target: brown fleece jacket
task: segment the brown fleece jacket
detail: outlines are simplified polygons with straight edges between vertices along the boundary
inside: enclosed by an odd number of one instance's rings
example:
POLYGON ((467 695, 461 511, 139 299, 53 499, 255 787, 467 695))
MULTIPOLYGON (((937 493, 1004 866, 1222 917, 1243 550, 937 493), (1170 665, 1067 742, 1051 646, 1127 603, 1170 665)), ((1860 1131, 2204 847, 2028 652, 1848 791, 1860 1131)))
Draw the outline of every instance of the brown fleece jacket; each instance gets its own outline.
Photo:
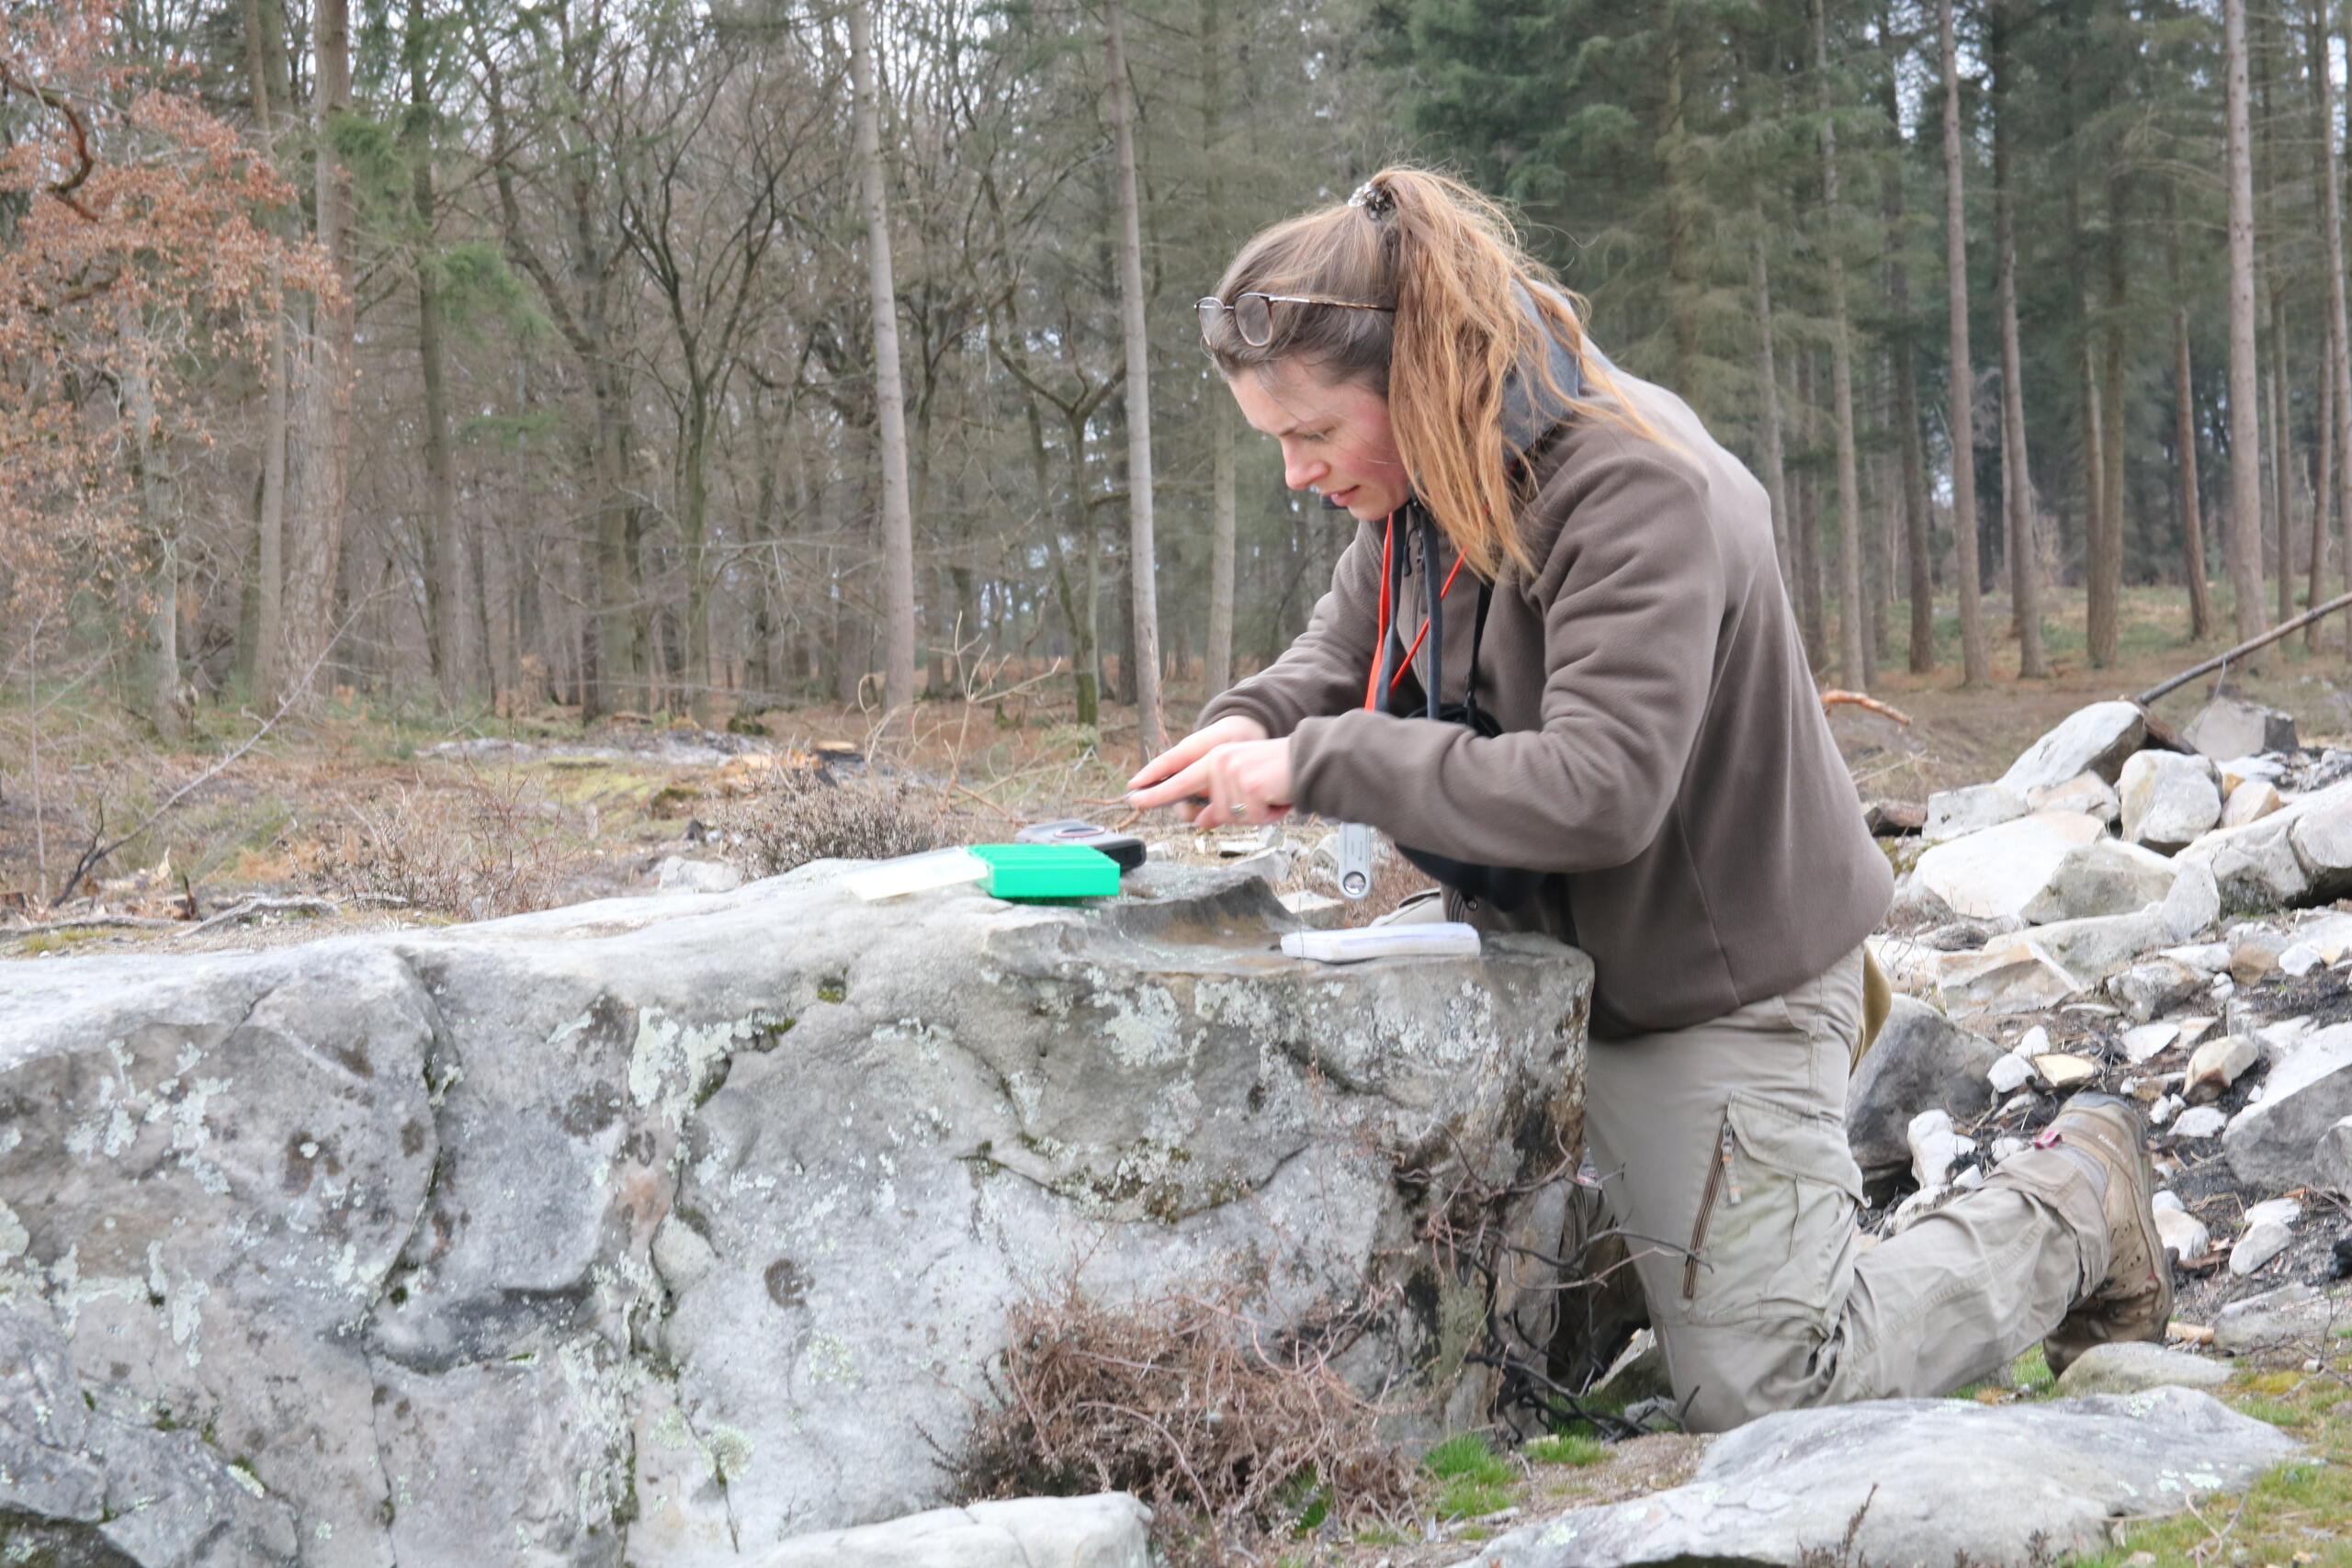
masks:
MULTIPOLYGON (((1674 394, 1619 371, 1625 400, 1673 443, 1661 446, 1583 412, 1553 425, 1528 454, 1535 489, 1520 519, 1538 571, 1508 574, 1496 589, 1479 658, 1479 700, 1504 732, 1486 739, 1460 725, 1362 710, 1375 645, 1383 543, 1380 525, 1360 527, 1305 632, 1273 665, 1210 702, 1201 722, 1240 713, 1293 739, 1294 794, 1299 809, 1377 827, 1403 844, 1466 861, 1552 873, 1532 908, 1468 912, 1482 926, 1541 930, 1583 948, 1597 964, 1593 1032, 1605 1038, 1686 1027, 1791 989, 1852 951, 1883 916, 1891 894, 1891 869, 1865 829, 1853 784, 1830 736, 1777 567, 1767 494, 1674 394)), ((1446 603, 1442 671, 1447 701, 1458 700, 1469 663, 1476 585, 1464 571, 1446 603)), ((1416 571, 1396 611, 1408 647, 1425 617, 1425 589, 1416 571)), ((1397 713, 1421 711, 1426 649, 1398 691, 1397 713)))

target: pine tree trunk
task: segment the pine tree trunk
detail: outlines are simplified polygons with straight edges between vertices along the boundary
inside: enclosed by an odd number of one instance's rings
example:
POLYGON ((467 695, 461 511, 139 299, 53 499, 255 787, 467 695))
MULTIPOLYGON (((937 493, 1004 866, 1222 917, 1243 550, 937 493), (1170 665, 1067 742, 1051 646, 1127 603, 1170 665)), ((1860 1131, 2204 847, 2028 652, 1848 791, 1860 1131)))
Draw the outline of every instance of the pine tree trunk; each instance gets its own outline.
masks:
POLYGON ((314 10, 316 75, 313 108, 317 242, 329 262, 336 288, 313 302, 314 329, 302 361, 302 384, 299 405, 302 436, 294 455, 300 504, 289 514, 294 526, 287 544, 283 599, 285 660, 267 695, 308 707, 318 693, 317 674, 331 652, 344 550, 349 450, 350 388, 354 342, 352 197, 349 175, 334 153, 331 130, 350 102, 347 0, 320 0, 314 10))
POLYGON ((2266 628, 2261 580, 2260 440, 2256 334, 2253 186, 2251 160, 2245 0, 2222 0, 2225 59, 2225 178, 2228 190, 2228 317, 2230 345, 2228 380, 2232 478, 2228 541, 2229 569, 2233 592, 2235 628, 2240 640, 2249 639, 2266 628))
POLYGON ((870 17, 866 0, 854 0, 848 7, 855 139, 867 243, 869 299, 876 374, 875 392, 881 461, 881 538, 886 592, 885 704, 892 714, 905 712, 915 698, 916 613, 908 446, 888 219, 887 177, 882 156, 870 17))
POLYGON ((2264 392, 2268 407, 2267 448, 2278 580, 2276 589, 2278 620, 2285 621, 2294 615, 2293 588, 2296 560, 2293 551, 2292 526, 2294 480, 2291 435, 2288 428, 2286 313, 2274 264, 2269 289, 2271 359, 2263 375, 2264 392))
MULTIPOLYGON (((1220 387, 1209 394, 1213 406, 1210 577, 1203 697, 1223 693, 1232 682, 1237 517, 1236 491, 1236 410, 1230 397, 1220 387)), ((1222 242, 1226 229, 1222 148, 1226 42, 1219 0, 1201 0, 1202 35, 1204 48, 1203 152, 1209 164, 1207 213, 1211 235, 1222 242)))
MULTIPOLYGON (((1810 460, 1799 472, 1793 488, 1791 524, 1792 550, 1797 566, 1800 615, 1810 664, 1817 676, 1827 668, 1828 658, 1826 600, 1819 536, 1817 493, 1810 460)), ((1800 438, 1809 460, 1815 449, 1814 390, 1815 373, 1815 355, 1808 347, 1800 351, 1796 362, 1797 418, 1800 438)))
POLYGON ((1943 91, 1943 146, 1946 180, 1946 239, 1951 378, 1950 412, 1952 455, 1952 513, 1965 685, 1979 685, 1990 681, 1990 669, 1982 615, 1973 413, 1973 383, 1968 299, 1963 159, 1953 0, 1939 0, 1938 21, 1943 91))
POLYGON ((2167 182, 2165 220, 2167 276, 2173 300, 2173 336, 2176 396, 2177 497, 2182 527, 2184 572, 2190 594, 2191 640, 2200 640, 2212 633, 2215 625, 2207 564, 2197 453, 2197 431, 2188 299, 2182 281, 2175 186, 2167 182))
POLYGON ((2094 668, 2105 668, 2116 660, 2119 642, 2124 511, 2125 316, 2127 277, 2125 254, 2126 186, 2119 171, 2110 175, 2108 197, 2108 226, 2105 249, 2107 292, 2103 324, 2104 355, 2100 395, 2100 506, 2098 547, 2087 562, 2088 660, 2094 668))
MULTIPOLYGON (((1907 669, 1919 675, 1934 670, 1932 576, 1929 557, 1924 456, 1920 438, 1916 347, 1912 341, 1912 310, 1907 265, 1900 238, 1905 206, 1902 156, 1884 161, 1882 177, 1882 216, 1885 230, 1885 272, 1889 315, 1894 324, 1889 352, 1894 420, 1900 446, 1900 486, 1896 525, 1903 560, 1907 567, 1906 591, 1909 605, 1907 669)), ((1891 60, 1881 85, 1891 133, 1900 146, 1903 133, 1894 61, 1891 60)), ((1882 28, 1882 36, 1894 37, 1892 28, 1882 28)))
MULTIPOLYGON (((2311 44, 2315 141, 2319 147, 2322 224, 2328 284, 2325 333, 2331 435, 2335 487, 2334 501, 2342 533, 2339 555, 2347 583, 2352 588, 2352 328, 2347 327, 2345 244, 2343 238, 2340 162, 2330 109, 2335 89, 2332 78, 2332 54, 2322 9, 2315 5, 2312 10, 2311 44)), ((2352 621, 2346 621, 2346 647, 2352 653, 2352 621)), ((2352 13, 2346 13, 2346 31, 2352 31, 2352 13)), ((2352 115, 2352 100, 2347 100, 2347 115, 2352 115)))
POLYGON ((1161 708, 1149 384, 1148 331, 1142 257, 1140 203, 1130 88, 1126 67, 1121 0, 1104 0, 1105 53, 1119 199, 1118 264, 1125 349, 1130 537, 1127 569, 1131 590, 1132 639, 1124 645, 1123 686, 1132 668, 1140 748, 1146 761, 1166 748, 1167 738, 1161 708))
POLYGON ((425 16, 423 0, 408 0, 402 45, 410 90, 409 117, 404 130, 411 176, 411 198, 415 227, 413 265, 418 307, 418 349, 422 384, 426 501, 427 570, 425 575, 430 663, 445 703, 456 704, 465 686, 459 632, 464 600, 443 343, 438 264, 435 252, 435 221, 425 16))
MULTIPOLYGON (((253 637, 240 649, 240 664, 248 692, 256 695, 277 689, 277 671, 282 666, 283 609, 283 555, 288 427, 288 383, 291 371, 283 311, 270 325, 261 442, 262 464, 257 507, 253 637)), ((243 0, 242 14, 246 35, 246 67, 256 140, 266 151, 274 148, 277 120, 272 104, 280 68, 269 41, 280 20, 274 6, 266 12, 259 0, 243 0)))
POLYGON ((1792 599, 1800 600, 1784 465, 1780 390, 1775 351, 1775 330, 1767 254, 1766 231, 1758 215, 1758 229, 1752 248, 1752 271, 1759 339, 1759 461, 1773 523, 1777 557, 1785 590, 1792 599))
POLYGON ((2024 412, 2022 355, 2018 307, 2017 262, 2011 158, 2016 131, 2009 93, 2013 84, 2013 62, 2007 47, 2013 21, 2007 4, 1996 4, 1990 17, 1997 307, 2001 321, 2003 499, 2013 607, 2013 632, 2019 645, 2019 678, 2044 678, 2050 673, 2043 645, 2040 606, 2041 577, 2038 524, 2024 412))
POLYGON ((1846 682, 1867 691, 1873 674, 1867 637, 1858 468, 1853 405, 1850 321, 1842 245, 1842 215, 1833 99, 1828 74, 1826 0, 1812 0, 1817 104, 1829 317, 1833 434, 1835 440, 1838 515, 1839 616, 1839 676, 1846 682))

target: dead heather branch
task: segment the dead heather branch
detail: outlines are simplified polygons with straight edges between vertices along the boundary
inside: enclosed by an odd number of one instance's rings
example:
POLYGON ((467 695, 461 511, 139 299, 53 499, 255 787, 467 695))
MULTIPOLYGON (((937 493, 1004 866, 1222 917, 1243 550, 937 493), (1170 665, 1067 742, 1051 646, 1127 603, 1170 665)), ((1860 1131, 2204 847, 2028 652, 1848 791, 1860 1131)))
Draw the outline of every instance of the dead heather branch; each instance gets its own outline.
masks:
POLYGON ((1363 1329, 1360 1314, 1345 1314, 1316 1328, 1272 1338, 1247 1316, 1238 1285, 1207 1296, 1171 1295, 1125 1305, 1089 1298, 1073 1280, 1057 1296, 1029 1298, 1012 1309, 1007 1351, 989 1380, 996 1403, 981 1413, 958 1463, 959 1492, 972 1498, 1130 1490, 1154 1508, 1160 1540, 1177 1562, 1223 1562, 1252 1543, 1296 1526, 1304 1513, 1391 1517, 1409 1500, 1410 1465, 1376 1431, 1384 1408, 1353 1390, 1330 1363, 1363 1329))
POLYGON ((818 769, 775 768, 763 773, 753 793, 720 812, 717 826, 740 847, 754 876, 774 875, 821 859, 886 859, 938 847, 951 840, 952 825, 944 792, 899 779, 867 776, 832 779, 818 769))
POLYGON ((497 773, 469 773, 453 788, 403 787, 384 802, 348 802, 349 820, 325 836, 314 851, 313 871, 331 889, 348 899, 390 902, 469 919, 487 919, 553 907, 565 901, 562 891, 578 852, 568 841, 560 806, 541 797, 522 773, 509 770, 497 773))

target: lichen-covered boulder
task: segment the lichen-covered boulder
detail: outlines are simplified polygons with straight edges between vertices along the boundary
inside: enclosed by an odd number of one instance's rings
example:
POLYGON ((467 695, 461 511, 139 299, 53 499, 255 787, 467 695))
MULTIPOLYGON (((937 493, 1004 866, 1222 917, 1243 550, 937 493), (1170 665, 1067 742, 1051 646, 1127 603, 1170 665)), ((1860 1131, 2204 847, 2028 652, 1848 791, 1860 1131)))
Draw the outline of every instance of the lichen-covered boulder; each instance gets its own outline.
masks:
POLYGON ((1016 1299, 1069 1279, 1109 1296, 1238 1279, 1267 1322, 1391 1302, 1347 1365, 1438 1422, 1470 1416, 1487 1391, 1461 1357, 1479 1311, 1511 1311, 1420 1240, 1431 1205, 1489 1193, 1492 1235, 1555 1252, 1558 1208, 1515 1193, 1577 1153, 1589 963, 1540 938, 1489 938, 1485 957, 1324 968, 1283 958, 1274 937, 1290 919, 1258 879, 1150 868, 1103 909, 1011 907, 968 887, 865 907, 825 864, 730 892, 608 901, 485 924, 331 941, 257 954, 33 961, 0 967, 0 1512, 64 1561, 175 1563, 694 1565, 740 1561, 793 1534, 881 1519, 935 1503, 1016 1299))

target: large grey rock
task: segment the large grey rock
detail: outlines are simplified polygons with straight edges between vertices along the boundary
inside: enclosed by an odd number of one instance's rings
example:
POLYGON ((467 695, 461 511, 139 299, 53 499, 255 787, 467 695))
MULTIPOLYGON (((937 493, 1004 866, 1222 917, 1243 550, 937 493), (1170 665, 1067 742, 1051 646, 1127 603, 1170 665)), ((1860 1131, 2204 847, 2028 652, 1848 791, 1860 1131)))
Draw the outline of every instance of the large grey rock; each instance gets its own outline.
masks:
POLYGON ((2132 702, 2113 701, 2092 705, 2075 712, 2023 752, 1997 782, 2019 795, 2065 783, 2082 773, 2091 772, 2112 784, 2125 760, 2146 740, 2145 716, 2132 702))
POLYGON ((2188 943, 2212 925, 2219 919, 2222 904, 2219 885, 2210 862, 2174 861, 2175 877, 2162 902, 2161 910, 2175 943, 2188 943))
POLYGON ((2289 840, 2310 882, 2310 895, 2316 899, 2334 898, 2352 889, 2352 801, 2334 801, 2299 813, 2289 830, 2289 840))
POLYGON ((2167 899, 2179 877, 2177 866, 2164 855, 2136 844, 2103 838, 2070 849, 2052 869, 2043 886, 2020 911, 2024 919, 2036 924, 2132 913, 2167 899))
POLYGON ((2232 1118, 2222 1142, 2233 1170, 2245 1183, 2272 1192, 2322 1181, 2318 1143, 2333 1124, 2352 1113, 2352 1024, 2339 1024, 2315 1032, 2269 1071, 2262 1098, 2232 1118))
POLYGON ((2094 985, 2131 964, 2136 959, 2170 943, 2170 929, 2159 911, 2153 908, 2140 912, 2058 921, 1988 942, 1984 951, 1987 955, 2002 952, 2024 953, 2028 946, 2045 953, 2084 986, 2094 985))
POLYGON ((2023 795, 1998 784, 1981 784, 1930 795, 1921 838, 1931 845, 2027 815, 2029 807, 2023 795))
POLYGON ((2210 976, 2174 958, 2159 954, 2131 964, 2109 978, 2105 988, 2135 1023, 2144 1022, 2202 994, 2210 986, 2210 976))
POLYGON ((2314 1162, 2321 1184, 2327 1190, 2341 1195, 2352 1196, 2352 1115, 2348 1115, 2332 1124, 2322 1135, 2315 1148, 2314 1162))
POLYGON ((2242 827, 2218 828, 2195 840, 2176 857, 2183 863, 2199 863, 2208 865, 2215 875, 2225 908, 2245 912, 2257 912, 2297 904, 2311 897, 2311 875, 2290 840, 2295 825, 2306 816, 2329 816, 2352 808, 2352 778, 2288 801, 2278 810, 2242 827))
POLYGON ((2232 1355, 2255 1355, 2266 1352, 2325 1348, 2330 1345, 2337 1324, 2352 1320, 2352 1312, 2339 1296, 2297 1282, 2230 1303, 2213 1316, 2215 1348, 2232 1355))
POLYGON ((2003 1054, 2001 1047, 1954 1024, 1942 1012, 1911 997, 1896 996, 1876 1043, 1849 1078, 1846 1122, 1849 1145, 1867 1179, 1878 1179, 1899 1173, 1911 1160, 1905 1132, 1912 1118, 1924 1111, 1941 1110, 1957 1118, 1972 1117, 1990 1107, 1993 1092, 1986 1072, 2003 1054))
POLYGON ((1959 916, 1981 919, 2018 916, 2041 895, 2069 852, 2104 837, 2104 829, 2095 818, 2073 812, 2042 812, 1983 829, 1928 848, 1921 855, 1913 873, 1919 884, 1940 897, 1959 916))
POLYGON ((2006 942, 1992 950, 1940 954, 1935 963, 1937 997, 1945 1013, 1952 1017, 2033 1011, 2059 1005, 2085 990, 2086 985, 2056 962, 2046 951, 2028 940, 2021 942, 2006 942))
POLYGON ((2065 810, 2093 815, 2104 824, 2114 824, 2120 817, 2120 800, 2112 785, 2094 773, 2084 773, 2064 784, 2029 791, 2025 801, 2030 811, 2065 810))
POLYGON ((2199 752, 2218 763, 2267 752, 2291 752, 2297 749, 2297 729, 2291 715, 2234 697, 2220 696, 2211 700, 2182 729, 2182 739, 2199 752))
MULTIPOLYGON (((1343 1366, 1368 1385, 1397 1378, 1410 1425, 1465 1425, 1488 1395, 1454 1328, 1487 1298, 1417 1246, 1426 1202, 1532 1179, 1574 1156, 1589 963, 1547 940, 1490 938, 1483 959, 1390 961, 1338 971, 1284 959, 1270 946, 1287 919, 1259 880, 1156 866, 1129 879, 1140 895, 1098 910, 1006 906, 968 886, 866 907, 822 863, 727 894, 612 900, 481 925, 345 939, 254 954, 0 964, 0 1332, 53 1336, 70 1362, 88 1428, 49 1427, 54 1458, 0 1466, 0 1513, 53 1518, 71 1552, 114 1547, 144 1568, 179 1562, 691 1568, 740 1562, 792 1534, 884 1519, 941 1500, 932 1441, 953 1451, 1016 1299, 1069 1279, 1115 1298, 1241 1280, 1266 1324, 1398 1299, 1343 1366)), ((1556 1249, 1558 1216, 1532 1199, 1497 1216, 1521 1245, 1556 1249)))
POLYGON ((752 1560, 748 1568, 1155 1568, 1149 1536, 1150 1511, 1130 1494, 1112 1493, 1082 1497, 1041 1497, 976 1503, 964 1507, 941 1508, 860 1528, 794 1538, 752 1560))
POLYGON ((741 868, 726 862, 668 856, 661 863, 657 874, 657 890, 665 893, 723 893, 732 891, 743 884, 745 877, 741 868))
POLYGON ((2168 1387, 2142 1393, 1993 1407, 1957 1400, 1890 1400, 1767 1416, 1714 1441, 1690 1483, 1644 1497, 1577 1510, 1502 1536, 1460 1562, 1457 1568, 1594 1568, 1676 1563, 1785 1565, 1829 1562, 1900 1564, 2017 1563, 2107 1550, 2109 1520, 2169 1514, 2215 1490, 2235 1490, 2301 1450, 2291 1438, 2200 1392, 2168 1387), (1841 1547, 1858 1514, 1849 1556, 1841 1547))
POLYGON ((2123 839, 2167 853, 2177 851, 2216 826, 2222 807, 2212 765, 2207 759, 2149 750, 2133 754, 2123 765, 2116 786, 2121 807, 2120 828, 2123 839))
POLYGON ((2077 1358, 2058 1379, 2057 1389, 2061 1395, 2130 1394, 2162 1387, 2209 1389, 2227 1383, 2231 1370, 2222 1362, 2143 1341, 2120 1341, 2096 1345, 2077 1358))

